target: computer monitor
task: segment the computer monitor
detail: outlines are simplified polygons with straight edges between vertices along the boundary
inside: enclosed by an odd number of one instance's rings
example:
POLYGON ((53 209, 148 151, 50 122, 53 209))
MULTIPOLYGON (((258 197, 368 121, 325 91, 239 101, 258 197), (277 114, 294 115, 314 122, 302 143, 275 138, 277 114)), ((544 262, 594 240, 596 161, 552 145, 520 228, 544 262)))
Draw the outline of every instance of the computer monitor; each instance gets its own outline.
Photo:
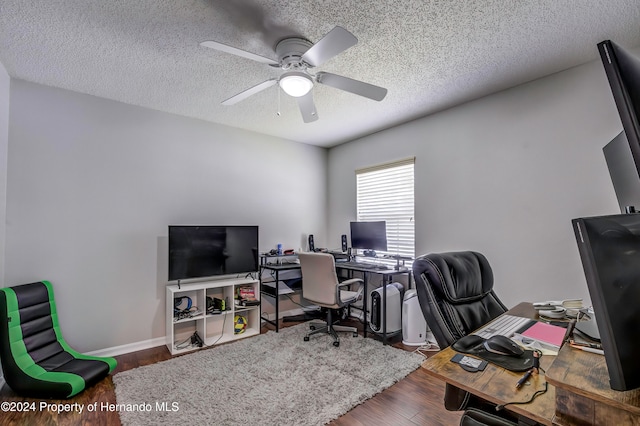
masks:
POLYGON ((626 213, 632 206, 640 211, 640 181, 625 134, 625 132, 621 132, 610 142, 603 149, 603 151, 620 209, 620 213, 626 213))
POLYGON ((612 389, 624 391, 640 387, 640 310, 637 305, 640 300, 640 214, 616 215, 574 219, 572 222, 601 339, 612 389))
POLYGON ((351 241, 351 245, 353 249, 374 250, 387 251, 386 225, 386 221, 365 221, 361 222, 350 222, 351 241))
POLYGON ((624 130, 624 134, 617 143, 627 145, 627 151, 623 154, 630 157, 622 163, 613 164, 607 160, 616 188, 616 194, 623 209, 628 203, 636 201, 635 197, 629 199, 626 187, 637 188, 640 177, 640 57, 635 55, 609 40, 605 40, 598 44, 598 48, 605 71, 620 118, 624 130), (616 180, 612 173, 618 173, 617 169, 621 164, 627 168, 627 161, 630 165, 628 176, 623 178, 630 180, 623 184, 616 180))

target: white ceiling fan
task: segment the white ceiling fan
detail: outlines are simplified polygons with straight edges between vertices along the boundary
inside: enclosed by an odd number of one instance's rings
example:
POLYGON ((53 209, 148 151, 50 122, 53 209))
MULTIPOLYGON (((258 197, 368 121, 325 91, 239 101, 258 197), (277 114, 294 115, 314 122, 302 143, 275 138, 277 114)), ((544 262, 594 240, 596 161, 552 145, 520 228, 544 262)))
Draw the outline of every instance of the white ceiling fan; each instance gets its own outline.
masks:
POLYGON ((313 99, 312 90, 314 83, 322 84, 378 101, 383 100, 387 93, 387 89, 343 76, 325 72, 312 73, 311 69, 320 65, 349 48, 357 44, 357 38, 344 28, 337 26, 315 44, 305 39, 293 37, 284 39, 277 43, 275 50, 279 60, 269 58, 213 41, 203 41, 200 45, 263 63, 273 67, 280 68, 284 71, 279 77, 267 80, 237 94, 223 101, 222 105, 232 105, 245 99, 267 88, 277 84, 289 95, 296 98, 300 110, 305 123, 316 121, 318 117, 313 99))

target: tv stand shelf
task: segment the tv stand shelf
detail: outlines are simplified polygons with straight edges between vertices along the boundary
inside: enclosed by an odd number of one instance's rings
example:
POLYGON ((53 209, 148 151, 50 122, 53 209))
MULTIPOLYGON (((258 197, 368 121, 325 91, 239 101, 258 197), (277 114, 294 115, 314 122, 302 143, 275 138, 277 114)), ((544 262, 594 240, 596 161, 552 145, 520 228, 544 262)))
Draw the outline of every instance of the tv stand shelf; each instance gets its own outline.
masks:
POLYGON ((240 287, 251 287, 258 301, 260 294, 259 281, 251 278, 241 278, 239 279, 225 279, 176 285, 167 285, 166 290, 166 344, 171 354, 175 355, 194 350, 199 349, 198 345, 189 344, 190 339, 196 332, 206 346, 211 346, 253 336, 260 334, 260 304, 252 306, 240 306, 235 303, 237 291, 240 287), (174 304, 175 298, 186 297, 191 299, 193 308, 200 311, 192 317, 174 319, 174 304), (225 310, 219 313, 207 313, 207 297, 224 300, 227 305, 225 310), (234 319, 237 314, 248 320, 244 332, 236 334, 234 328, 234 319), (178 348, 182 342, 187 342, 184 347, 178 348))

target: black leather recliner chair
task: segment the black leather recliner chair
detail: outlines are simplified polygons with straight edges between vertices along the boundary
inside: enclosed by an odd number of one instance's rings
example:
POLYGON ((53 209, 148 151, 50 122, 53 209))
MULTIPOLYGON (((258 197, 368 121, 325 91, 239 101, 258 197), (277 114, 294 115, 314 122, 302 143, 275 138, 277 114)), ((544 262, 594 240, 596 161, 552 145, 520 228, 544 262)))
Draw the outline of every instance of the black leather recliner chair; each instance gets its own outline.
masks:
MULTIPOLYGON (((472 251, 426 254, 416 259, 413 265, 413 270, 419 302, 428 325, 440 347, 445 348, 508 310, 493 291, 493 272, 485 256, 472 251)), ((476 397, 457 387, 447 384, 445 391, 445 408, 451 411, 460 411, 470 407, 474 407, 495 412, 491 404, 476 397)))

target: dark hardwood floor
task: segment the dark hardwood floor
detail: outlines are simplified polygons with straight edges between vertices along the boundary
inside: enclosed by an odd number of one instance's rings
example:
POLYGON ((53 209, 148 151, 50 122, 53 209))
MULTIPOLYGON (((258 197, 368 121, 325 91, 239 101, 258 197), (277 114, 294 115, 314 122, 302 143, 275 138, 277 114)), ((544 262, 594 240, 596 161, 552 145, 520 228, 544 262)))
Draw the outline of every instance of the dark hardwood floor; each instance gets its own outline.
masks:
MULTIPOLYGON (((445 410, 443 405, 444 383, 429 376, 420 367, 399 382, 330 423, 335 426, 347 426, 360 425, 364 426, 441 425, 454 425, 459 423, 461 414, 445 410)), ((1 410, 0 425, 100 425, 117 426, 121 424, 118 413, 105 410, 90 412, 86 407, 93 404, 116 403, 114 385, 110 375, 97 385, 68 400, 42 400, 18 397, 6 384, 0 389, 0 402, 29 402, 22 412, 1 410), (53 406, 43 407, 42 404, 75 404, 85 407, 84 412, 66 412, 56 413, 53 406)), ((117 356, 118 365, 113 374, 123 371, 169 359, 171 355, 165 346, 154 348, 117 356)), ((415 347, 406 347, 400 342, 393 345, 406 350, 415 350, 415 347)), ((263 332, 274 328, 268 325, 263 327, 263 332)), ((286 323, 282 326, 296 325, 294 323, 286 323)))

